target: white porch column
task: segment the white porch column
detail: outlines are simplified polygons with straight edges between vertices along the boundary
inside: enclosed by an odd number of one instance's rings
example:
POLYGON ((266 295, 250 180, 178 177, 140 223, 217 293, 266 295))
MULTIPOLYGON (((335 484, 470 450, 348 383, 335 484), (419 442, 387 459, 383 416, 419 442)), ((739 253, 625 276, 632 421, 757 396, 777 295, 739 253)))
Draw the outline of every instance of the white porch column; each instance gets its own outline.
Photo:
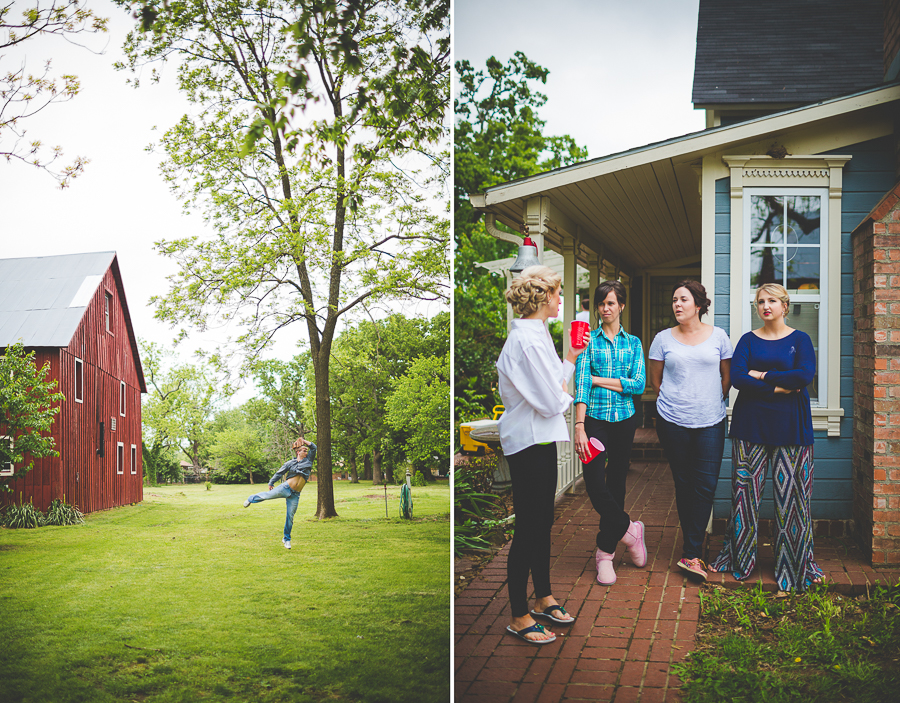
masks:
POLYGON ((589 290, 588 292, 590 300, 589 308, 590 312, 590 320, 591 328, 594 329, 598 326, 599 322, 596 311, 597 303, 593 298, 595 289, 600 284, 600 268, 601 260, 599 256, 595 254, 588 260, 589 278, 589 290))
MULTIPOLYGON (((564 294, 562 319, 563 325, 563 358, 567 355, 571 345, 569 331, 578 307, 577 284, 577 268, 575 239, 571 236, 565 234, 562 238, 563 274, 563 286, 564 294)), ((559 465, 560 471, 558 490, 564 486, 569 493, 574 492, 574 482, 578 475, 580 466, 576 466, 577 456, 573 449, 572 441, 558 444, 559 465)), ((575 419, 574 406, 570 406, 567 416, 570 438, 574 436, 574 425, 575 419)), ((568 387, 570 393, 575 394, 575 380, 574 375, 569 381, 568 387)))

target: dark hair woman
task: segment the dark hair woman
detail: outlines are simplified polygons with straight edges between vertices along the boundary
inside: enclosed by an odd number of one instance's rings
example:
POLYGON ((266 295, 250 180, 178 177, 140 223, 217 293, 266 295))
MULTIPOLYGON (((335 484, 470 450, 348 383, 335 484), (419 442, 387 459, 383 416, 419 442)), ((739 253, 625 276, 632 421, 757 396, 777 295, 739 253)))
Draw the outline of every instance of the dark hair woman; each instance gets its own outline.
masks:
POLYGON ((669 463, 675 485, 677 510, 683 535, 683 554, 677 565, 691 574, 707 579, 706 566, 700 557, 704 531, 709 519, 722 460, 726 428, 725 398, 730 387, 730 366, 733 349, 729 338, 723 329, 701 322, 701 316, 707 313, 710 304, 705 287, 695 281, 688 280, 677 283, 673 290, 672 306, 677 325, 656 334, 649 352, 648 373, 651 385, 657 393, 657 432, 669 463))
POLYGON ((592 334, 586 353, 579 357, 576 366, 576 421, 574 437, 576 451, 583 462, 590 454, 589 438, 597 439, 605 448, 583 467, 585 485, 593 507, 600 517, 596 543, 597 582, 603 585, 612 585, 616 580, 613 562, 618 544, 622 541, 633 564, 640 568, 646 564, 647 554, 642 521, 633 522, 624 508, 627 475, 636 426, 634 396, 643 394, 646 378, 642 346, 638 338, 625 332, 621 324, 621 317, 627 298, 626 288, 619 281, 606 281, 599 284, 594 295, 600 325, 592 334))

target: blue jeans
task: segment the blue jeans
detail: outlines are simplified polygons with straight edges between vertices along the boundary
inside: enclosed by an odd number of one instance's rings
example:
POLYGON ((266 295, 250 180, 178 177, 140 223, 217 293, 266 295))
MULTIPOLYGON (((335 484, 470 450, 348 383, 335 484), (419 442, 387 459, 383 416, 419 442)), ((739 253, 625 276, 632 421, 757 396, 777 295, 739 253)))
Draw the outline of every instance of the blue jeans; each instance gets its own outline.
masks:
POLYGON ((290 541, 294 518, 296 512, 298 507, 300 492, 292 489, 286 481, 270 491, 266 491, 252 495, 247 499, 251 503, 256 503, 274 499, 280 499, 282 498, 286 500, 286 517, 284 529, 284 541, 290 541))
POLYGON ((727 423, 726 418, 716 425, 700 428, 688 428, 677 425, 658 417, 657 432, 669 463, 675 485, 676 501, 683 538, 683 559, 701 558, 704 533, 711 513, 713 501, 722 462, 727 423))

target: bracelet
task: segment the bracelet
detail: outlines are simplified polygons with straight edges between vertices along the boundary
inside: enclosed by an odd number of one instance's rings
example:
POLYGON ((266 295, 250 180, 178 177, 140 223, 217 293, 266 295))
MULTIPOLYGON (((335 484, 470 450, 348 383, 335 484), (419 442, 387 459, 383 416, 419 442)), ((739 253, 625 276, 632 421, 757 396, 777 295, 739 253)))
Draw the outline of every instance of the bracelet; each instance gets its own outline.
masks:
POLYGON ((576 422, 575 424, 576 426, 580 424, 582 425, 585 423, 583 422, 576 422))

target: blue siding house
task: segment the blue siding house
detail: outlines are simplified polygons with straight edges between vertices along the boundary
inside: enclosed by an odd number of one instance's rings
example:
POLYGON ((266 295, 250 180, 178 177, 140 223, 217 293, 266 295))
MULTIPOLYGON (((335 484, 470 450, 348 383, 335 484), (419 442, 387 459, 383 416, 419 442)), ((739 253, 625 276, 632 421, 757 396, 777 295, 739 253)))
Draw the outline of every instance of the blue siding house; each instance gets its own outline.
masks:
MULTIPOLYGON (((484 214, 489 234, 519 242, 509 231, 527 232, 540 248, 563 254, 565 290, 576 288, 576 265, 590 271, 590 294, 598 281, 615 277, 634 293, 628 300, 639 300, 622 324, 643 340, 645 353, 657 331, 673 325, 670 287, 683 277, 699 279, 712 295, 711 320, 729 334, 733 343, 758 323, 752 311, 752 296, 765 271, 775 270, 791 296, 791 325, 810 333, 818 356, 817 376, 810 388, 815 436, 815 484, 811 514, 823 530, 853 534, 872 551, 880 520, 900 525, 900 461, 895 486, 878 487, 878 480, 893 482, 890 471, 880 471, 855 434, 872 439, 876 413, 858 414, 859 330, 859 312, 878 309, 865 302, 854 255, 854 233, 898 182, 900 3, 896 0, 791 2, 700 0, 693 101, 707 115, 705 130, 499 185, 469 198, 484 214), (897 491, 896 503, 877 496, 897 491)), ((721 529, 730 512, 730 447, 726 448, 714 510, 721 529)), ((886 541, 878 562, 900 562, 900 531, 895 546, 886 541)), ((643 424, 653 425, 653 395, 644 395, 643 424)), ((575 319, 575 295, 564 301, 563 322, 575 319)), ((773 500, 764 498, 762 518, 773 518, 773 500)), ((573 455, 560 460, 576 464, 573 455)))

